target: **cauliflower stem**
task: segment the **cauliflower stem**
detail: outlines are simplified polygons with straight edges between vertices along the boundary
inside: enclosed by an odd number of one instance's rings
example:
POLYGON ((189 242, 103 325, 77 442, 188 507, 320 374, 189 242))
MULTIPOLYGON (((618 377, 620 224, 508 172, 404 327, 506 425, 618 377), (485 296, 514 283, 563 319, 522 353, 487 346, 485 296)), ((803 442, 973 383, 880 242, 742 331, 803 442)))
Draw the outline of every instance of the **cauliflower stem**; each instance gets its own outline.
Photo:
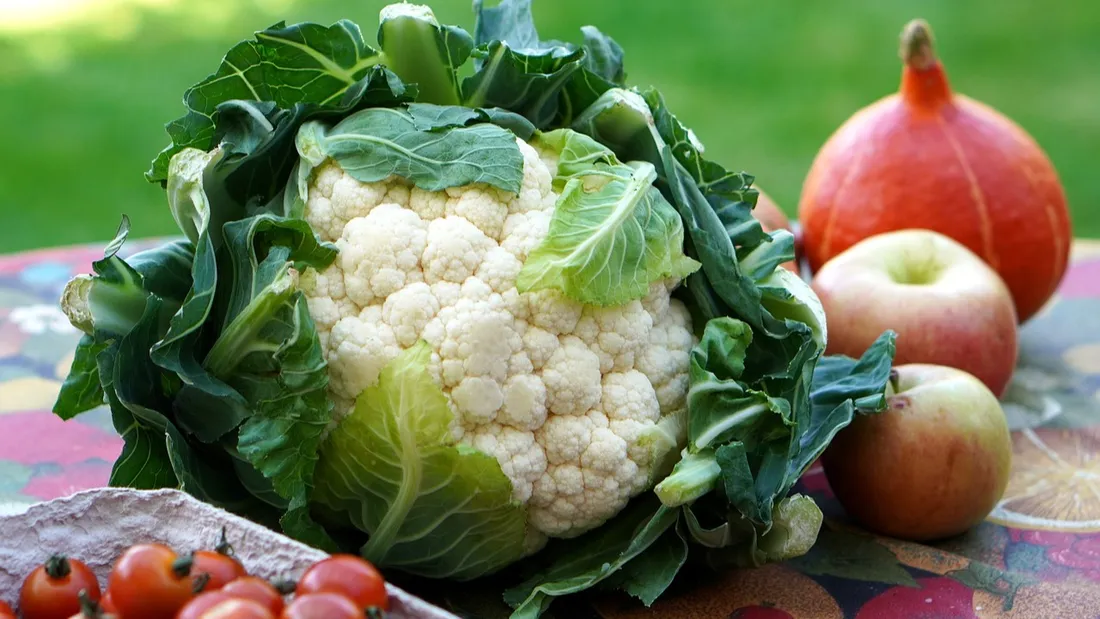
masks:
POLYGON ((123 249, 130 228, 126 219, 92 271, 69 282, 61 306, 83 334, 54 409, 64 419, 105 404, 125 444, 109 483, 136 488, 178 488, 329 552, 358 552, 392 574, 465 582, 508 601, 514 619, 539 617, 554 599, 598 586, 622 589, 648 606, 661 596, 690 558, 722 570, 796 558, 810 550, 822 523, 813 499, 793 493, 800 477, 853 416, 882 411, 894 353, 893 333, 886 333, 858 359, 826 356, 827 330, 821 304, 805 281, 777 265, 794 258, 794 239, 787 231, 767 233, 753 216, 753 177, 710 161, 699 138, 673 115, 659 92, 626 85, 622 49, 607 34, 586 25, 581 44, 540 39, 527 0, 503 0, 491 8, 476 0, 474 29, 440 24, 429 7, 401 2, 382 9, 373 45, 355 22, 277 24, 232 47, 213 73, 184 93, 185 114, 167 126, 171 140, 145 175, 162 186, 181 238, 130 256, 123 249))

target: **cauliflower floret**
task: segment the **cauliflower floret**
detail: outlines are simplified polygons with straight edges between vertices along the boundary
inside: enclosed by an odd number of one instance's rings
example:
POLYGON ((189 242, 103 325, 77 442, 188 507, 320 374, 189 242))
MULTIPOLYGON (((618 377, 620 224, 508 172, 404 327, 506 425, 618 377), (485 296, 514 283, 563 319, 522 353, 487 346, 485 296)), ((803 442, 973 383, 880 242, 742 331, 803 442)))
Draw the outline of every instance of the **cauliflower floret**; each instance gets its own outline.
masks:
POLYGON ((580 462, 586 473, 586 486, 588 481, 587 475, 595 473, 594 478, 603 478, 607 482, 621 483, 630 481, 637 469, 637 465, 627 457, 627 442, 617 435, 609 428, 595 428, 592 432, 591 441, 581 455, 580 462))
POLYGON ((308 308, 318 331, 324 338, 340 318, 356 315, 360 309, 346 297, 343 278, 339 271, 327 270, 322 273, 308 267, 300 276, 299 285, 306 297, 308 308))
POLYGON ((334 393, 346 399, 354 399, 366 388, 375 384, 383 367, 396 357, 400 351, 393 329, 381 320, 381 309, 376 306, 360 316, 341 319, 333 328, 330 335, 327 358, 329 363, 330 385, 334 393))
POLYGON ((538 440, 544 447, 548 463, 552 465, 556 465, 578 461, 591 442, 591 436, 594 426, 592 419, 583 415, 578 416, 550 416, 537 432, 538 440))
POLYGON ((541 162, 546 169, 551 179, 557 175, 558 171, 558 163, 560 158, 559 153, 552 149, 547 148, 540 144, 532 146, 535 150, 541 162))
POLYGON ((511 253, 500 247, 494 247, 486 253, 484 260, 476 272, 476 277, 489 285, 494 291, 502 293, 510 289, 514 289, 516 279, 522 267, 522 263, 511 253))
POLYGON ((336 247, 340 250, 338 261, 343 272, 346 292, 349 298, 361 306, 369 305, 377 298, 384 299, 409 284, 424 279, 420 265, 420 256, 426 249, 428 238, 428 225, 413 212, 395 204, 385 204, 373 209, 366 217, 357 217, 349 221, 336 247))
POLYGON ((635 356, 648 342, 653 319, 639 301, 632 301, 623 306, 613 307, 586 307, 574 331, 599 357, 602 372, 621 371, 632 369, 635 363, 635 356))
POLYGON ((333 242, 340 237, 347 219, 339 216, 335 213, 331 200, 335 184, 345 176, 343 171, 333 161, 327 161, 314 172, 314 180, 306 199, 305 219, 324 241, 333 242))
POLYGON ((534 369, 541 369, 559 347, 559 340, 556 335, 538 327, 528 326, 523 336, 524 348, 534 369))
POLYGON ((441 357, 442 374, 445 386, 454 386, 468 376, 486 376, 501 383, 508 378, 509 361, 514 354, 522 349, 522 338, 516 330, 515 319, 504 307, 498 294, 488 300, 478 301, 462 298, 454 306, 442 308, 438 315, 444 334, 438 351, 441 357))
POLYGON ((452 389, 450 395, 453 403, 467 425, 478 425, 487 424, 493 421, 498 411, 504 402, 504 394, 499 383, 491 378, 480 376, 468 376, 452 389))
POLYGON ((534 483, 530 505, 529 520, 547 535, 559 537, 574 537, 601 524, 622 509, 631 496, 642 490, 648 482, 648 472, 628 457, 628 442, 606 426, 607 420, 602 414, 597 413, 582 417, 550 417, 538 434, 545 450, 548 464, 546 473, 534 483))
POLYGON ((604 376, 603 389, 600 408, 608 418, 610 429, 628 443, 628 457, 642 468, 648 468, 652 464, 653 450, 642 440, 644 433, 655 425, 661 415, 660 406, 653 386, 645 375, 635 370, 622 373, 612 373, 604 376))
POLYGON ((442 307, 454 306, 462 296, 462 287, 461 283, 445 281, 439 281, 431 284, 431 291, 442 307))
POLYGON ((509 194, 492 186, 481 184, 446 189, 448 199, 445 206, 445 215, 463 218, 473 224, 487 236, 495 240, 500 240, 506 216, 508 212, 509 194))
POLYGON ((443 217, 447 201, 447 194, 443 192, 434 192, 426 191, 414 186, 411 190, 408 204, 410 209, 417 213, 425 222, 443 217))
POLYGON ((411 186, 407 184, 402 180, 397 178, 392 178, 390 184, 382 203, 389 204, 396 204, 405 208, 409 207, 411 195, 411 186))
POLYGON ((513 482, 513 499, 525 503, 531 498, 534 482, 542 477, 547 469, 547 461, 541 444, 537 442, 532 432, 520 430, 506 426, 492 425, 479 430, 473 434, 469 441, 478 450, 497 458, 504 473, 513 482))
POLYGON ((461 283, 476 272, 483 262, 486 253, 496 244, 469 221, 463 218, 452 216, 434 220, 428 226, 427 245, 423 252, 424 279, 429 283, 444 281, 461 283))
POLYGON ((528 212, 511 214, 505 219, 500 245, 515 256, 521 261, 525 261, 530 252, 536 248, 548 234, 552 215, 551 211, 532 211, 528 212))
POLYGON ((602 383, 602 392, 600 409, 611 423, 624 420, 654 423, 660 418, 660 410, 655 391, 648 378, 639 371, 632 370, 622 373, 612 373, 604 375, 602 383))
POLYGON ((511 287, 500 293, 503 300, 507 308, 518 320, 526 322, 529 315, 529 309, 526 295, 519 293, 515 287, 511 287))
POLYGON ((528 303, 528 319, 530 324, 556 334, 562 335, 572 333, 581 317, 584 306, 566 297, 556 290, 545 289, 523 294, 528 303))
POLYGON ((468 300, 479 301, 488 301, 493 295, 493 289, 487 283, 475 276, 471 276, 464 281, 460 288, 460 298, 468 300))
POLYGON ((316 195, 328 199, 332 198, 335 184, 347 175, 332 159, 326 161, 313 172, 313 182, 309 193, 311 196, 316 195))
POLYGON ((549 406, 550 411, 557 415, 578 415, 583 414, 598 404, 601 396, 601 377, 599 359, 578 337, 567 336, 562 339, 560 348, 549 358, 542 371, 543 379, 547 389, 549 406))
POLYGON ((690 330, 690 316, 686 307, 678 299, 673 299, 669 304, 668 310, 658 323, 651 329, 649 343, 636 358, 635 368, 645 374, 655 389, 661 412, 667 414, 685 407, 689 380, 688 372, 690 351, 697 341, 690 330))
POLYGON ((521 140, 516 140, 524 159, 524 172, 522 184, 519 194, 510 202, 508 210, 509 214, 551 210, 555 205, 556 197, 552 192, 552 177, 550 171, 543 162, 538 152, 531 146, 521 140))
POLYGON ((511 376, 531 374, 534 370, 533 365, 530 360, 525 351, 522 350, 513 354, 509 361, 509 375, 511 376))
POLYGON ((662 280, 651 283, 647 295, 640 301, 643 307, 653 318, 654 322, 659 321, 664 315, 668 309, 671 298, 671 293, 679 285, 679 280, 662 280))
POLYGON ((428 322, 432 320, 440 309, 440 303, 432 293, 432 289, 424 282, 416 282, 389 296, 382 306, 382 321, 393 327, 397 341, 404 347, 410 347, 416 343, 428 322))
POLYGON ((535 430, 543 426, 547 418, 546 398, 547 394, 545 384, 538 376, 527 374, 515 374, 509 378, 504 387, 503 396, 503 405, 497 416, 498 422, 523 430, 535 430))
POLYGON ((346 174, 334 182, 332 189, 331 201, 332 213, 337 219, 347 222, 355 218, 366 216, 377 206, 383 202, 392 184, 391 180, 368 183, 363 183, 346 174))

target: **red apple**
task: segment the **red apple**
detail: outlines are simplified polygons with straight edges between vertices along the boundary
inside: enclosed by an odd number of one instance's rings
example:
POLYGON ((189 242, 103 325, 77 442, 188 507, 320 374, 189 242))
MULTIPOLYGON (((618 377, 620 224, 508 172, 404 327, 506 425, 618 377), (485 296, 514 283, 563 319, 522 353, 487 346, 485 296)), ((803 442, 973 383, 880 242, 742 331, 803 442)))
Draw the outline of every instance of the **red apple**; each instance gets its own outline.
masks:
POLYGON ((875 533, 915 541, 937 540, 959 534, 983 521, 1003 495, 1011 467, 1012 444, 1005 415, 996 396, 977 378, 956 368, 912 363, 896 367, 896 379, 888 394, 888 407, 883 413, 858 416, 849 426, 838 433, 822 457, 824 472, 836 497, 855 521, 875 533))
POLYGON ((977 376, 999 397, 1004 393, 1012 376, 1017 358, 1017 320, 1012 296, 1000 276, 977 255, 949 237, 929 230, 906 230, 871 236, 830 260, 815 274, 811 285, 823 304, 828 320, 829 337, 827 353, 858 357, 887 328, 897 332, 896 364, 923 363, 955 367, 977 376))

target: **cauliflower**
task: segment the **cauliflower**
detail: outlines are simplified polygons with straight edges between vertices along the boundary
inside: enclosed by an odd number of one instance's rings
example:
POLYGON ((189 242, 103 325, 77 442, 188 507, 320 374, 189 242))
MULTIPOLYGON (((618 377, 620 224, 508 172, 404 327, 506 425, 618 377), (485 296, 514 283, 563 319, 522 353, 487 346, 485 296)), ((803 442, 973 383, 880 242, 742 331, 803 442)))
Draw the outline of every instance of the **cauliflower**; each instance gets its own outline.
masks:
POLYGON ((107 403, 126 444, 112 471, 113 485, 178 488, 245 517, 279 524, 286 535, 331 551, 356 552, 377 566, 427 578, 469 581, 506 569, 554 539, 588 535, 548 556, 538 575, 505 595, 520 617, 539 616, 554 597, 603 583, 659 595, 682 565, 682 552, 650 552, 668 540, 706 546, 735 566, 782 560, 804 553, 817 535, 822 515, 810 498, 788 496, 795 482, 857 412, 885 406, 894 336, 884 333, 860 360, 826 356, 826 317, 810 286, 786 270, 768 268, 793 256, 794 238, 787 230, 763 235, 751 215, 752 177, 703 158, 701 144, 654 89, 641 91, 625 84, 620 46, 594 26, 584 29, 584 44, 538 40, 528 0, 475 3, 476 31, 439 23, 430 8, 401 1, 381 9, 375 48, 354 22, 279 24, 234 47, 210 76, 187 91, 185 115, 167 125, 173 142, 158 154, 146 178, 163 184, 172 216, 184 237, 134 254, 119 254, 131 227, 125 217, 91 275, 74 277, 63 293, 62 308, 83 336, 53 411, 66 419, 107 403), (757 492, 726 496, 730 484, 757 492), (672 298, 683 281, 691 294, 672 298))
POLYGON ((553 153, 516 139, 523 158, 523 182, 518 195, 478 184, 435 192, 414 188, 395 178, 373 183, 358 182, 329 160, 318 167, 312 177, 304 219, 336 243, 340 257, 324 271, 306 270, 301 280, 329 362, 330 390, 338 418, 349 414, 358 393, 377 382, 380 370, 403 350, 424 339, 432 348, 431 374, 447 396, 455 418, 449 429, 455 439, 495 458, 512 485, 513 499, 527 505, 529 525, 541 536, 574 537, 607 521, 650 484, 655 455, 644 438, 665 416, 683 413, 688 382, 688 354, 695 342, 685 306, 670 297, 677 280, 656 282, 644 299, 609 307, 584 306, 549 288, 519 294, 515 282, 527 255, 545 239, 558 196, 551 183, 558 164, 553 153))

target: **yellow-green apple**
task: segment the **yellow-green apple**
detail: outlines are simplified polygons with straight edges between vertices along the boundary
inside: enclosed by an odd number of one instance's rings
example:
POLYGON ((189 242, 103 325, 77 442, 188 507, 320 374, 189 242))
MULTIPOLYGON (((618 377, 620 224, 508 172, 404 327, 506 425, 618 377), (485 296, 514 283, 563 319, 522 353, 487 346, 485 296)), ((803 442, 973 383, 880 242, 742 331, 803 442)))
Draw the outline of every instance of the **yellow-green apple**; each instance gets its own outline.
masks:
MULTIPOLYGON (((764 232, 771 232, 782 229, 793 232, 789 219, 773 200, 760 188, 756 187, 759 194, 756 205, 753 211, 755 218, 760 222, 764 232)), ((799 270, 797 264, 799 254, 797 244, 798 238, 796 234, 796 259, 781 264, 780 266, 798 274, 799 270)))
POLYGON ((834 438, 822 458, 823 469, 835 495, 853 519, 871 531, 902 539, 921 541, 940 539, 959 534, 983 521, 1002 497, 1010 475, 1012 446, 1006 418, 997 398, 981 381, 964 371, 944 366, 913 364, 898 366, 888 394, 887 409, 879 414, 860 415, 834 438))
POLYGON ((979 377, 999 398, 1010 383, 1017 359, 1017 318, 1012 297, 1002 278, 970 249, 942 234, 926 230, 903 230, 869 237, 828 261, 814 276, 811 284, 826 311, 830 336, 827 353, 858 357, 887 328, 897 332, 896 364, 924 363, 956 367, 979 377))

